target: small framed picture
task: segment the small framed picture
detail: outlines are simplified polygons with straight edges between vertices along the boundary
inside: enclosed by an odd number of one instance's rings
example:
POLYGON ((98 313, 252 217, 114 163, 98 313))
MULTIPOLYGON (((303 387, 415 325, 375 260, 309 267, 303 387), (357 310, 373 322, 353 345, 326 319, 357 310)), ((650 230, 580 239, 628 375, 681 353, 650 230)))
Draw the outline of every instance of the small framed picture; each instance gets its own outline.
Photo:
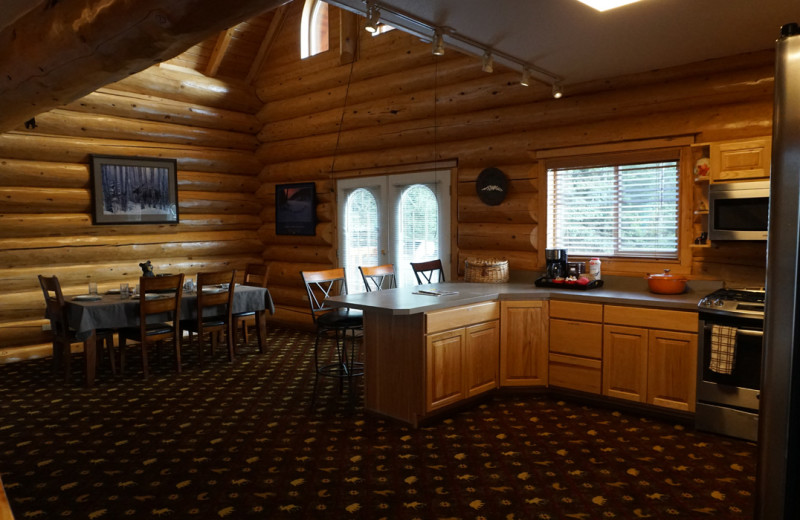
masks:
POLYGON ((173 159, 101 155, 91 155, 91 181, 93 193, 93 224, 175 224, 179 222, 177 191, 177 162, 173 159))
POLYGON ((315 192, 315 186, 313 182, 305 183, 283 184, 276 185, 276 235, 315 235, 316 221, 315 192))

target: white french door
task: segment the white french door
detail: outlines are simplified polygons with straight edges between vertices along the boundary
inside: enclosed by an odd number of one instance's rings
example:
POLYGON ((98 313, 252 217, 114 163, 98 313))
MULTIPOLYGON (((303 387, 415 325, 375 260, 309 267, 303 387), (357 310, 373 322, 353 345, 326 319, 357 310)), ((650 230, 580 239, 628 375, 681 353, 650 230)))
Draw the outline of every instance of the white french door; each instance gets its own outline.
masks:
POLYGON ((409 263, 441 258, 446 276, 449 280, 450 208, 450 171, 428 171, 416 173, 344 179, 337 182, 339 263, 346 271, 349 293, 364 292, 365 288, 358 267, 394 263, 398 286, 416 285, 416 280, 409 263))

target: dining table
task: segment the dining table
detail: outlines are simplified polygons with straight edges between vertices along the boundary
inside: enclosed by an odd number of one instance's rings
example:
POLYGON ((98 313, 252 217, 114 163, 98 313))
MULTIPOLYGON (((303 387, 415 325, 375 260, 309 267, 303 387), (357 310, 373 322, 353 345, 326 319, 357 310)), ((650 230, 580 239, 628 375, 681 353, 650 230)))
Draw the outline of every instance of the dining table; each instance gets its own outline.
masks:
MULTIPOLYGON (((140 301, 138 295, 122 296, 119 291, 110 291, 104 294, 90 295, 78 295, 65 298, 68 323, 70 328, 75 331, 75 338, 84 342, 85 386, 92 387, 95 379, 97 360, 97 329, 118 329, 128 327, 138 327, 140 323, 140 301)), ((232 314, 255 312, 259 350, 263 351, 266 333, 266 311, 274 315, 275 309, 269 290, 265 288, 237 284, 234 289, 232 314)), ((182 291, 180 320, 197 319, 197 292, 193 290, 182 291)), ((205 308, 203 316, 213 316, 226 313, 225 306, 205 308)), ((154 322, 171 320, 170 316, 151 316, 154 322)))

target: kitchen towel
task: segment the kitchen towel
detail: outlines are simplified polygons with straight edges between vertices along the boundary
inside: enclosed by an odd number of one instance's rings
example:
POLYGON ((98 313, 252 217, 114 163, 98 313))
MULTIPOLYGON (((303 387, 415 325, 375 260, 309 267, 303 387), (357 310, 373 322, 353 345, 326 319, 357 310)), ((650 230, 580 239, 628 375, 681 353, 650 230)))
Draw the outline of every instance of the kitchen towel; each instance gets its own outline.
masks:
POLYGON ((714 372, 721 374, 731 374, 733 370, 734 366, 736 344, 737 328, 733 327, 718 325, 713 325, 711 337, 711 352, 709 365, 709 369, 714 372))

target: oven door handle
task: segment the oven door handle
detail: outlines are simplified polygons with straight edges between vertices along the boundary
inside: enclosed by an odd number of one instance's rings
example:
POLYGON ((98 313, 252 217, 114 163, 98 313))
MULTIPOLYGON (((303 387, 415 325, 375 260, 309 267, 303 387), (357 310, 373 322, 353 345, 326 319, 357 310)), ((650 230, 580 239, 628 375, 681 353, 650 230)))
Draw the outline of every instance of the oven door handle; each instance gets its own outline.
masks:
POLYGON ((744 336, 763 337, 763 331, 759 330, 741 329, 737 329, 737 334, 743 335, 744 336))

